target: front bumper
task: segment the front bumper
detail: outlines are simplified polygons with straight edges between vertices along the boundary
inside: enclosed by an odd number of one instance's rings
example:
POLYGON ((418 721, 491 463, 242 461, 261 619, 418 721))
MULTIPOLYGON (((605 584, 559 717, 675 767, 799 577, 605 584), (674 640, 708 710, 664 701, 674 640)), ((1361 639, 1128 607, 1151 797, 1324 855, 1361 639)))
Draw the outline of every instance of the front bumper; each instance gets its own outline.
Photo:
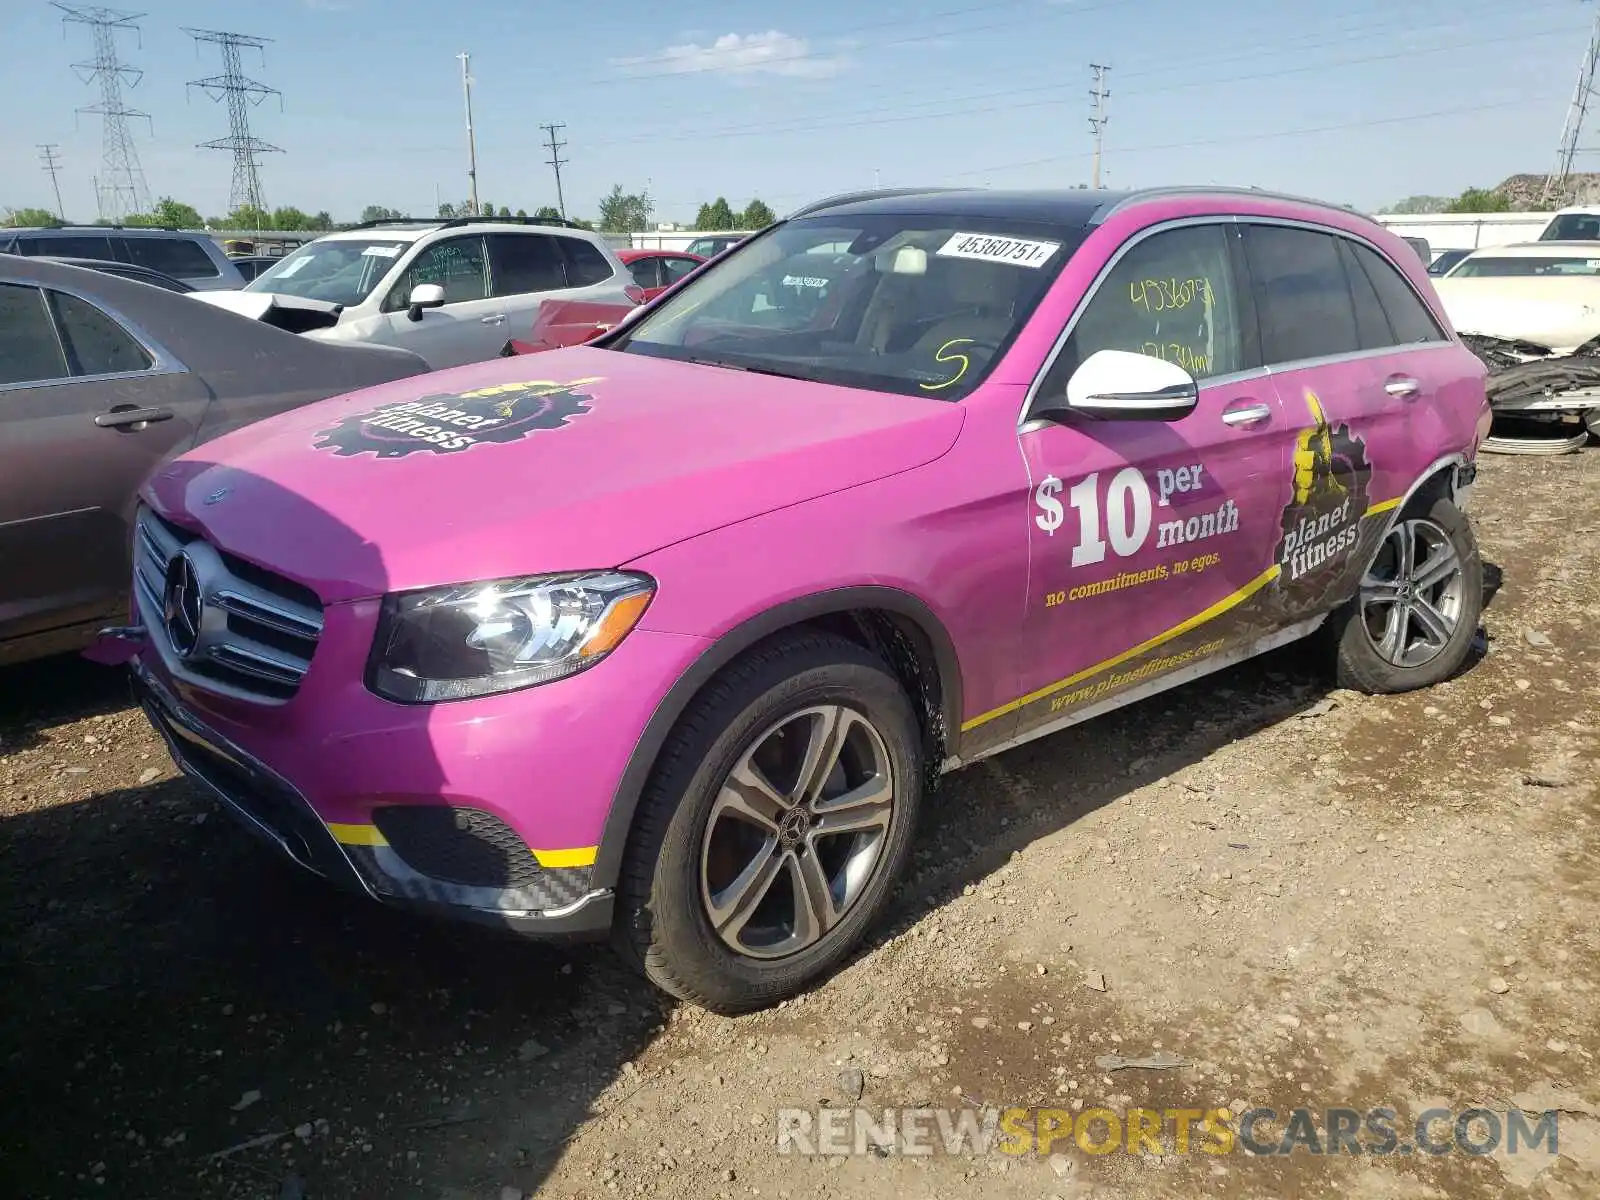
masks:
POLYGON ((342 887, 383 902, 506 928, 535 937, 576 938, 605 936, 611 925, 614 896, 609 888, 593 888, 590 867, 539 867, 506 886, 470 886, 430 877, 411 868, 374 826, 329 826, 290 782, 209 726, 176 696, 148 667, 137 659, 130 664, 135 695, 181 770, 203 784, 245 828, 299 866, 342 887))

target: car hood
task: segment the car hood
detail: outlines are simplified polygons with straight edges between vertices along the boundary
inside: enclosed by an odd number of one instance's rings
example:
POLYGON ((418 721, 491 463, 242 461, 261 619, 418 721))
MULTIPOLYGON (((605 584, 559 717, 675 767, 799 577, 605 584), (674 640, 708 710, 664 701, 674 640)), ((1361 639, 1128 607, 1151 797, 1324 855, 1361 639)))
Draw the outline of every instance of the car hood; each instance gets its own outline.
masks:
POLYGON ((291 332, 302 332, 331 327, 337 324, 343 306, 337 303, 280 293, 229 290, 192 293, 195 299, 291 332))
POLYGON ((299 581, 330 603, 421 587, 534 573, 616 566, 678 540, 931 462, 952 447, 965 415, 960 404, 790 380, 583 346, 450 369, 334 398, 246 427, 176 459, 152 476, 143 494, 161 514, 204 534, 223 550, 299 581))
POLYGON ((1563 354, 1600 333, 1600 277, 1445 277, 1432 280, 1454 328, 1459 332, 1533 342, 1563 354))

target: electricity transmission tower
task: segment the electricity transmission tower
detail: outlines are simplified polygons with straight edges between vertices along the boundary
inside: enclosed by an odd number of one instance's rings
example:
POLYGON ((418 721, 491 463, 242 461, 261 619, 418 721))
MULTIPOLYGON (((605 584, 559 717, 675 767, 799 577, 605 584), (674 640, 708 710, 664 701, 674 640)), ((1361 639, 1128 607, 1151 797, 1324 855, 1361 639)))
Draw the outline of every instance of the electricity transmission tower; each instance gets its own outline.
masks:
POLYGON ((55 144, 38 144, 42 169, 50 175, 56 200, 56 211, 63 221, 66 219, 59 186, 58 173, 61 165, 59 157, 59 146, 55 144))
POLYGON ((1111 93, 1104 86, 1110 66, 1090 63, 1094 76, 1094 85, 1090 92, 1092 103, 1089 125, 1094 138, 1094 151, 1091 188, 1100 189, 1104 138, 1104 129, 1109 119, 1106 113, 1106 102, 1111 93))
POLYGON ((95 55, 91 60, 72 64, 73 71, 87 84, 99 83, 100 102, 75 111, 102 117, 102 166, 96 182, 98 217, 115 221, 132 213, 148 211, 151 207, 150 194, 128 126, 130 117, 150 121, 149 114, 124 106, 121 86, 136 87, 143 75, 142 70, 122 65, 117 55, 116 32, 131 29, 138 36, 138 21, 143 14, 123 12, 102 7, 70 5, 53 1, 53 6, 64 12, 63 24, 80 23, 91 27, 95 55))
POLYGON ((1597 67, 1600 63, 1600 10, 1597 10, 1581 65, 1576 86, 1563 127, 1555 170, 1546 177, 1541 196, 1541 203, 1548 203, 1566 191, 1589 103, 1594 93, 1594 83, 1597 67))
POLYGON ((558 211, 564 220, 566 216, 561 178, 561 168, 568 160, 559 157, 559 149, 567 143, 556 141, 556 132, 564 128, 564 124, 552 123, 540 126, 548 132, 550 140, 547 146, 552 155, 547 161, 554 171, 558 200, 558 211))
POLYGON ((233 165, 229 204, 231 213, 246 207, 265 213, 266 207, 257 158, 261 153, 282 152, 281 148, 252 136, 249 125, 249 111, 270 96, 277 96, 282 107, 282 92, 245 76, 242 69, 241 48, 253 48, 261 51, 264 64, 264 47, 271 40, 242 34, 185 27, 197 45, 208 43, 220 46, 224 73, 188 82, 188 88, 198 88, 214 101, 226 101, 230 123, 230 136, 198 144, 198 148, 232 151, 233 165))

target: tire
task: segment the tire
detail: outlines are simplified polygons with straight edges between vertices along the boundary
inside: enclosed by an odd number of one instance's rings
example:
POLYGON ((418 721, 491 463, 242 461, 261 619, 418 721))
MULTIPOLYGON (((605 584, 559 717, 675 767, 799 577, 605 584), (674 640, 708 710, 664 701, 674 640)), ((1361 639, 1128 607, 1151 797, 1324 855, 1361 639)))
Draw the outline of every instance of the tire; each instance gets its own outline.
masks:
MULTIPOLYGON (((639 801, 619 882, 619 907, 615 937, 619 950, 655 984, 677 998, 723 1014, 750 1011, 790 997, 840 964, 880 914, 909 853, 921 800, 922 752, 918 722, 901 684, 883 661, 853 642, 816 631, 770 639, 724 669, 694 701, 670 737, 639 801), (782 766, 791 751, 817 746, 820 730, 843 730, 837 772, 826 778, 835 793, 846 784, 850 797, 878 795, 887 774, 890 796, 882 830, 856 834, 829 834, 827 824, 845 811, 820 798, 797 818, 782 808, 777 826, 744 825, 743 804, 731 806, 724 784, 737 766, 748 780, 750 759, 782 766), (712 916, 716 899, 737 892, 737 879, 782 857, 767 902, 782 911, 787 896, 795 936, 781 940, 782 918, 765 921, 766 907, 745 919, 723 917, 720 934, 712 916), (825 906, 834 923, 806 945, 800 935, 825 925, 802 917, 800 885, 806 863, 825 872, 835 860, 848 861, 839 874, 842 904, 825 906), (728 878, 728 866, 759 841, 744 872, 728 878), (781 822, 816 822, 797 834, 781 822), (876 755, 881 767, 872 775, 862 766, 876 755), (766 943, 755 945, 768 927, 774 931, 766 943)), ((786 771, 763 765, 759 777, 793 796, 786 771)), ((765 790, 739 791, 767 804, 765 790)), ((876 815, 878 808, 863 804, 850 812, 876 815)))
POLYGON ((1330 617, 1330 631, 1335 644, 1335 676, 1339 686, 1372 694, 1399 693, 1435 685, 1451 677, 1464 663, 1476 633, 1482 605, 1483 570, 1475 536, 1467 516, 1444 495, 1424 495, 1408 505, 1394 525, 1363 580, 1360 592, 1330 617), (1395 567, 1397 548, 1409 529, 1414 548, 1436 539, 1413 571, 1409 595, 1414 597, 1411 619, 1402 618, 1405 638, 1417 638, 1417 648, 1409 661, 1393 652, 1399 643, 1379 636, 1394 629, 1387 618, 1392 603, 1383 598, 1396 589, 1373 585, 1395 567), (1452 594, 1451 581, 1419 587, 1418 580, 1427 577, 1429 561, 1443 571, 1444 560, 1432 556, 1446 544, 1459 563, 1452 594), (1440 637, 1428 619, 1415 599, 1424 600, 1435 615, 1454 613, 1448 636, 1440 637), (1435 650, 1423 641, 1439 642, 1435 650), (1453 603, 1444 603, 1453 594, 1453 603))

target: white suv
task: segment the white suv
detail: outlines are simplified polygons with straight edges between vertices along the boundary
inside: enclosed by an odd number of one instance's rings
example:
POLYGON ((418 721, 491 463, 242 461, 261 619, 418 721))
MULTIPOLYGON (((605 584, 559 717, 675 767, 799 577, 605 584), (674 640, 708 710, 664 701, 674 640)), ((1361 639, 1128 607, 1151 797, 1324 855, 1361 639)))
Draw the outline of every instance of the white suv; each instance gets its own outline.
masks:
POLYGON ((207 294, 203 299, 326 340, 371 342, 400 347, 420 355, 434 370, 497 357, 512 336, 527 336, 543 300, 577 300, 626 305, 638 302, 627 270, 597 234, 565 222, 535 218, 472 217, 453 219, 392 219, 369 222, 315 239, 281 260, 239 292, 207 294), (269 319, 265 311, 276 304, 284 311, 269 319))

